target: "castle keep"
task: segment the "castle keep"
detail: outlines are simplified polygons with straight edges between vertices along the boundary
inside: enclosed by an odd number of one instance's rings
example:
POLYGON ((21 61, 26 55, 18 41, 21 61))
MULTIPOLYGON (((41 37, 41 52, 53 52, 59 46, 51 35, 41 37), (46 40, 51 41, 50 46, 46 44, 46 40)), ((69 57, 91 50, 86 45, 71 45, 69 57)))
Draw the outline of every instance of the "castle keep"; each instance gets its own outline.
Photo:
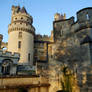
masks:
POLYGON ((53 29, 50 36, 37 34, 35 33, 36 29, 35 28, 32 24, 33 24, 33 20, 32 16, 29 15, 25 8, 25 7, 16 6, 12 6, 12 11, 11 22, 8 27, 8 36, 9 34, 8 42, 6 43, 2 41, 4 36, 0 34, 0 84, 0 92, 18 92, 19 89, 22 88, 26 89, 27 92, 56 92, 63 89, 63 86, 61 86, 61 80, 62 74, 61 69, 60 71, 62 65, 66 65, 71 69, 71 73, 74 74, 75 81, 73 82, 77 82, 72 87, 73 92, 91 92, 92 90, 92 85, 91 87, 92 82, 90 81, 92 76, 92 70, 91 72, 92 66, 91 68, 92 62, 92 7, 85 8, 77 12, 77 18, 76 22, 73 17, 66 19, 66 15, 61 14, 57 13, 55 14, 53 24, 53 29), (9 89, 8 91, 6 90, 9 89))
POLYGON ((20 61, 18 62, 23 63, 21 62, 29 64, 31 64, 32 66, 33 62, 33 54, 34 50, 33 52, 34 42, 34 38, 35 30, 33 26, 32 25, 33 20, 32 18, 27 12, 24 7, 21 9, 19 8, 21 7, 14 7, 13 5, 12 10, 11 24, 9 24, 8 29, 9 38, 8 41, 8 51, 15 52, 17 52, 21 54, 20 59, 20 61))

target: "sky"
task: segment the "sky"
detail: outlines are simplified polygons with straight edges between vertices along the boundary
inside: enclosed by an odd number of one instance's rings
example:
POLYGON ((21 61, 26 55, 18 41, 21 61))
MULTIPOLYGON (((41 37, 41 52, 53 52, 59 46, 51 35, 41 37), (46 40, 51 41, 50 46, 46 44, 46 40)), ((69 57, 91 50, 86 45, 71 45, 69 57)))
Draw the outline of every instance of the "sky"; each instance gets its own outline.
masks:
POLYGON ((51 31, 52 29, 53 31, 53 27, 54 15, 56 13, 62 13, 62 14, 66 13, 66 17, 67 19, 72 16, 76 17, 76 12, 83 8, 90 7, 92 7, 92 0, 0 0, 0 34, 3 34, 4 37, 2 38, 4 38, 3 41, 6 42, 8 41, 8 24, 10 24, 11 20, 11 9, 12 5, 20 5, 21 7, 24 6, 29 14, 33 17, 33 26, 34 26, 36 30, 36 34, 40 34, 45 35, 43 34, 48 35, 50 35, 51 31))

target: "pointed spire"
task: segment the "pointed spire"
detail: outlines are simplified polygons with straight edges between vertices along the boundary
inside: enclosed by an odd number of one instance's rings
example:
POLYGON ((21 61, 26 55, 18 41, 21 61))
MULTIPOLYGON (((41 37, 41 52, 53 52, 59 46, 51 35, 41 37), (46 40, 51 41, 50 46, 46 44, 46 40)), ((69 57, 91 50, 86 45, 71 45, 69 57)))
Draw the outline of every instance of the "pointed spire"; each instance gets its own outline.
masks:
POLYGON ((19 11, 22 13, 26 13, 27 15, 27 12, 24 6, 23 6, 21 10, 19 11))

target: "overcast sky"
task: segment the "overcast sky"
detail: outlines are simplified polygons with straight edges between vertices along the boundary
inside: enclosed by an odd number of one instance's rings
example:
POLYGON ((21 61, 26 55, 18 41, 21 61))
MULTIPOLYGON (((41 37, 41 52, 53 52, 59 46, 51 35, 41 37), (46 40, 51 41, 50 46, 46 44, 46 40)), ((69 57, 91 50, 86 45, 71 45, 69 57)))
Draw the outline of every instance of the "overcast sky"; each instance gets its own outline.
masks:
POLYGON ((8 41, 8 24, 10 23, 11 19, 11 6, 14 5, 18 5, 22 6, 20 7, 25 6, 26 9, 31 16, 33 16, 34 23, 33 24, 36 30, 36 33, 41 34, 42 34, 50 35, 51 30, 53 30, 53 25, 54 15, 56 12, 64 14, 62 13, 66 13, 66 17, 68 18, 72 16, 76 17, 76 12, 81 9, 84 8, 88 7, 92 7, 92 0, 0 0, 0 34, 3 34, 4 36, 4 40, 2 41, 8 41))

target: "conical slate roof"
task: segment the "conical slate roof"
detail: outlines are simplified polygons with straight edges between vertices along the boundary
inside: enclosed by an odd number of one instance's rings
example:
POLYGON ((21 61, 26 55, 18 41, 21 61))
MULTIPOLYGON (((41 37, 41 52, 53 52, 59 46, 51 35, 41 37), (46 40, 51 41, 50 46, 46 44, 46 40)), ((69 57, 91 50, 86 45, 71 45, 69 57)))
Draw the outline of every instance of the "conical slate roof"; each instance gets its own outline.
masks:
POLYGON ((25 8, 26 7, 21 7, 23 8, 19 11, 22 13, 26 13, 27 15, 27 12, 25 8))

